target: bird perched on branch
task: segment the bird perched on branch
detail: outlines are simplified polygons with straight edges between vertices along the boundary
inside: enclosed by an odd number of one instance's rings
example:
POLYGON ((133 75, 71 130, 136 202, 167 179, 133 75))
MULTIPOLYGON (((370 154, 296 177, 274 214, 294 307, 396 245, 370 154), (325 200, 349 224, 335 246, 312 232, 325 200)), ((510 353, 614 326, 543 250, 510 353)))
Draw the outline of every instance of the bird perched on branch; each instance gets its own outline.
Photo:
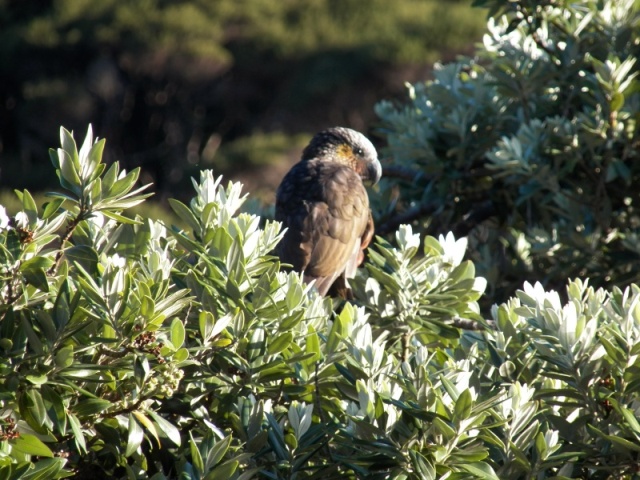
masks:
POLYGON ((365 183, 376 184, 381 177, 381 168, 374 145, 361 133, 347 128, 335 127, 323 131, 315 135, 303 152, 301 160, 288 172, 277 190, 275 216, 288 229, 277 248, 277 253, 283 263, 292 265, 294 270, 303 273, 305 282, 315 281, 315 285, 321 295, 338 295, 348 299, 351 294, 345 279, 354 277, 357 266, 364 260, 364 250, 372 239, 374 228, 365 183))

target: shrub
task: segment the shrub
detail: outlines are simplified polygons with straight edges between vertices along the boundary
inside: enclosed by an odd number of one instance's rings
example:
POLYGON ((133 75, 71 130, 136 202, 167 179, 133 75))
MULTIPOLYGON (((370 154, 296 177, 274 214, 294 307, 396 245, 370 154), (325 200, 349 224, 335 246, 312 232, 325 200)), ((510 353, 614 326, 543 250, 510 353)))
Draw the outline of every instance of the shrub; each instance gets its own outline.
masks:
POLYGON ((640 287, 599 291, 578 280, 569 283, 564 305, 556 292, 528 284, 506 303, 493 308, 491 322, 482 320, 477 302, 487 284, 464 259, 465 239, 421 237, 402 225, 395 234, 395 247, 380 237, 354 282, 355 303, 336 304, 320 296, 295 273, 280 272, 279 262, 270 253, 280 238, 280 224, 268 222, 260 229, 260 217, 238 212, 244 200, 239 183, 225 186, 208 171, 202 173, 189 206, 173 199, 172 207, 189 229, 168 228, 151 219, 125 217, 122 211, 144 201, 146 187, 133 188, 139 173, 119 171, 118 163, 107 169, 101 161, 104 140, 93 142, 90 130, 79 152, 71 134, 62 128, 60 148, 50 153, 63 190, 38 209, 28 191, 16 191, 23 209, 10 219, 0 207, 0 349, 0 473, 3 478, 47 479, 68 477, 233 479, 268 478, 630 478, 635 473, 640 438, 637 346, 640 335, 640 287), (461 331, 459 324, 491 329, 461 331))
POLYGON ((637 475, 640 435, 639 367, 640 287, 633 285, 603 289, 589 285, 633 271, 634 193, 612 188, 614 180, 634 180, 636 92, 634 88, 632 15, 619 3, 564 5, 485 1, 508 20, 499 20, 482 63, 467 59, 438 70, 434 82, 413 89, 412 107, 380 106, 396 163, 387 172, 410 180, 395 187, 390 180, 372 200, 379 211, 384 201, 404 209, 400 218, 383 217, 379 225, 395 234, 392 242, 379 236, 353 283, 353 304, 320 297, 294 273, 283 273, 271 252, 281 236, 279 225, 239 211, 245 198, 238 183, 226 185, 207 170, 194 182, 195 196, 189 203, 170 201, 185 228, 169 227, 145 217, 128 218, 123 211, 146 201, 146 186, 136 187, 138 169, 128 173, 102 162, 104 141, 94 141, 90 130, 79 151, 70 132, 61 129, 61 147, 50 154, 63 191, 50 194, 50 201, 39 208, 28 190, 16 191, 21 210, 10 218, 0 206, 0 476, 4 478, 149 478, 236 479, 335 478, 630 479, 637 475), (481 244, 479 221, 520 256, 499 255, 494 243, 481 244), (506 299, 483 316, 478 303, 485 288, 501 291, 506 299), (423 235, 424 227, 471 232, 468 241, 450 234, 436 238, 423 235), (601 226, 606 210, 588 210, 596 199, 607 199, 615 229, 601 226), (533 234, 555 241, 553 249, 534 249, 533 234), (474 262, 463 259, 467 245, 490 282, 476 275, 474 262), (497 256, 510 269, 506 277, 488 267, 497 256), (565 280, 579 265, 595 279, 565 280), (537 277, 565 288, 566 294, 533 282, 537 277), (432 222, 402 223, 434 211, 432 222), (617 57, 605 58, 600 45, 614 46, 617 57), (623 254, 632 267, 611 260, 623 254), (616 42, 604 43, 615 29, 616 42))
MULTIPOLYGON (((361 472, 388 462, 403 463, 394 452, 389 460, 373 462, 353 460, 369 447, 349 448, 354 421, 374 420, 372 407, 383 408, 372 386, 393 388, 386 377, 399 363, 381 349, 384 337, 374 338, 364 309, 346 305, 336 317, 330 300, 319 297, 294 274, 281 273, 277 260, 269 254, 280 238, 279 225, 269 221, 261 230, 257 216, 236 213, 244 200, 238 183, 223 188, 210 172, 203 172, 190 206, 173 199, 172 206, 191 233, 176 229, 169 233, 158 221, 124 217, 121 212, 144 201, 146 186, 134 189, 139 170, 128 173, 102 163, 104 140, 93 142, 91 129, 79 151, 70 132, 61 129, 61 147, 50 154, 64 193, 49 193, 51 200, 39 209, 28 191, 15 191, 23 208, 12 219, 3 214, 0 233, 2 380, 1 386, 3 478, 60 478, 72 473, 81 478, 92 475, 137 478, 189 475, 193 478, 232 478, 239 466, 245 478, 272 473, 287 477, 298 472, 361 472)), ((424 305, 449 288, 469 295, 458 302, 449 298, 442 310, 466 315, 483 284, 473 282, 473 269, 461 262, 461 244, 449 241, 450 260, 444 259, 444 247, 430 239, 430 260, 418 262, 413 274, 406 269, 417 248, 418 238, 407 229, 400 231, 400 251, 380 243, 378 253, 394 259, 405 283, 414 274, 429 277, 434 295, 421 300, 424 305)), ((373 302, 385 297, 372 278, 361 287, 373 302)), ((400 414, 388 405, 393 421, 379 421, 390 431, 400 414)), ((374 275, 383 275, 380 262, 371 266, 374 275)), ((415 321, 420 311, 406 309, 415 321)))
POLYGON ((399 222, 413 221, 420 231, 453 231, 458 235, 470 235, 470 254, 481 274, 487 278, 493 300, 503 301, 526 280, 538 280, 552 288, 561 289, 568 277, 590 278, 593 286, 637 282, 639 269, 637 193, 634 188, 640 173, 638 158, 640 96, 637 81, 639 44, 637 24, 640 17, 633 1, 582 2, 483 0, 474 3, 490 8, 489 30, 473 58, 463 58, 451 64, 436 66, 433 81, 411 86, 408 100, 399 106, 385 100, 376 107, 392 160, 380 209, 383 229, 393 230, 399 222))

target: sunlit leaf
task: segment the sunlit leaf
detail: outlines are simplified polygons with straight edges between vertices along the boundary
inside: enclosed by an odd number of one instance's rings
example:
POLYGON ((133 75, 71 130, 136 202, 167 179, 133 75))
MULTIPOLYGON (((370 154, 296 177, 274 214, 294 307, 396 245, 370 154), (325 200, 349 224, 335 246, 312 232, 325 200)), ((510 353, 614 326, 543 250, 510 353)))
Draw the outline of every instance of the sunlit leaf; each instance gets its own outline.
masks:
POLYGON ((53 453, 50 448, 34 435, 30 434, 22 434, 12 442, 12 448, 24 454, 45 457, 53 458, 53 453))
POLYGON ((129 457, 139 448, 143 440, 144 436, 142 427, 138 423, 135 419, 134 414, 129 414, 128 419, 128 426, 127 443, 125 452, 125 456, 129 457))

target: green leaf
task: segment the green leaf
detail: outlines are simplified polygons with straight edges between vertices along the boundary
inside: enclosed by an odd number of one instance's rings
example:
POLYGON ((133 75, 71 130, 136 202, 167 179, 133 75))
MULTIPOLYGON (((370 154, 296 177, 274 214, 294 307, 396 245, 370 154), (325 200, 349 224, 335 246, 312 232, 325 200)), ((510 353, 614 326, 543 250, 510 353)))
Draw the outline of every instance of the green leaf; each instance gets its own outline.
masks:
POLYGON ((307 328, 307 335, 305 348, 305 352, 311 356, 306 360, 300 363, 306 367, 304 368, 310 369, 314 366, 316 361, 320 360, 321 356, 320 351, 320 344, 318 335, 315 330, 310 323, 307 328))
POLYGON ((205 480, 229 480, 233 477, 238 466, 239 462, 235 460, 231 460, 223 464, 213 470, 206 475, 205 480))
POLYGON ((150 367, 149 362, 145 355, 138 355, 134 358, 133 371, 134 375, 134 379, 139 389, 143 387, 149 375, 150 371, 150 367))
POLYGON ((613 361, 617 365, 621 366, 626 364, 626 356, 624 352, 616 345, 610 342, 609 339, 604 336, 600 338, 600 341, 605 350, 607 354, 613 361))
POLYGON ((340 315, 335 318, 328 337, 326 347, 326 352, 331 353, 335 352, 338 346, 344 340, 348 328, 353 320, 354 314, 352 304, 346 303, 340 315))
POLYGON ((285 445, 283 432, 275 418, 272 414, 266 414, 269 428, 268 433, 269 444, 273 450, 274 453, 279 460, 288 460, 289 456, 285 445))
POLYGON ((106 197, 108 193, 111 189, 117 178, 119 171, 119 163, 114 161, 108 169, 102 178, 101 187, 102 185, 102 198, 106 197))
POLYGON ((199 473, 204 473, 205 469, 204 464, 201 453, 193 437, 193 432, 189 430, 189 445, 191 457, 191 461, 199 473))
POLYGON ((35 431, 42 434, 48 433, 49 428, 53 426, 52 422, 48 417, 46 408, 41 393, 35 388, 30 388, 23 393, 18 398, 19 408, 20 414, 35 431))
POLYGON ((173 355, 173 361, 180 363, 186 361, 189 357, 189 352, 187 348, 179 348, 173 355))
POLYGON ((129 414, 128 427, 127 443, 125 452, 125 456, 128 457, 134 454, 140 446, 144 438, 144 433, 142 428, 135 419, 134 414, 129 414))
POLYGON ((22 434, 17 438, 10 442, 13 449, 24 454, 50 458, 54 457, 53 453, 47 445, 42 442, 37 436, 30 434, 22 434))
POLYGON ((500 480, 491 466, 484 462, 478 462, 474 463, 464 464, 458 466, 467 472, 473 474, 475 478, 492 480, 500 480))
POLYGON ((620 92, 614 92, 611 98, 610 105, 610 109, 612 112, 616 112, 622 109, 623 105, 624 107, 625 99, 624 94, 620 92))
POLYGON ((60 331, 68 324, 71 314, 69 306, 69 287, 68 282, 65 278, 61 285, 54 305, 53 316, 53 321, 57 330, 60 331))
POLYGON ((155 412, 150 410, 147 413, 152 417, 158 427, 166 436, 170 440, 177 446, 181 446, 181 438, 179 430, 171 423, 155 412))
POLYGON ((45 196, 50 197, 57 199, 61 199, 64 201, 68 200, 77 203, 78 199, 78 196, 74 194, 70 194, 59 192, 47 192, 46 191, 45 196))
POLYGON ((506 361, 500 365, 499 370, 500 375, 504 378, 510 379, 514 375, 516 371, 516 367, 514 363, 509 360, 506 361))
POLYGON ((162 446, 154 423, 142 412, 138 410, 131 412, 136 418, 147 430, 156 440, 158 448, 162 446))
POLYGON ((251 334, 247 348, 246 355, 248 361, 252 362, 258 359, 264 355, 265 349, 265 341, 266 331, 262 328, 255 328, 251 334))
POLYGON ((418 475, 420 475, 420 478, 427 480, 435 480, 436 476, 436 471, 434 465, 429 461, 419 452, 415 450, 411 449, 408 451, 411 461, 412 465, 418 475))
POLYGON ((97 252, 92 247, 85 245, 77 245, 66 249, 64 253, 67 260, 73 264, 77 263, 81 265, 86 272, 95 277, 98 273, 97 266, 99 262, 99 258, 97 252))
POLYGON ((182 220, 192 229, 195 234, 200 234, 200 224, 198 220, 191 210, 187 206, 181 202, 177 200, 173 199, 169 199, 169 203, 171 207, 181 220, 182 220))
POLYGON ((49 292, 49 286, 46 274, 43 269, 30 269, 23 272, 23 274, 27 283, 37 288, 43 292, 49 292))
POLYGON ((107 208, 97 208, 96 210, 100 211, 105 217, 112 219, 120 223, 134 225, 142 225, 143 222, 125 216, 106 209, 107 208))
POLYGON ((185 330, 184 325, 180 319, 176 318, 172 321, 170 330, 171 334, 171 342, 176 349, 181 348, 184 343, 185 339, 185 330))
POLYGON ((31 462, 22 462, 18 464, 0 466, 0 479, 5 480, 22 479, 29 470, 33 468, 34 464, 31 462))
POLYGON ((29 223, 29 228, 33 229, 36 226, 38 218, 38 211, 34 199, 26 188, 23 192, 22 199, 23 208, 28 217, 29 223))
POLYGON ((47 383, 48 379, 49 378, 45 375, 26 375, 26 380, 28 380, 31 384, 36 385, 41 385, 47 383))
POLYGON ((542 432, 538 432, 535 439, 535 446, 538 457, 544 460, 548 457, 548 447, 545 440, 544 436, 542 432))
POLYGON ((56 327, 52 318, 49 312, 38 310, 34 312, 37 321, 36 326, 40 329, 41 338, 46 339, 49 344, 53 344, 58 338, 57 331, 56 327))
POLYGON ((590 425, 586 427, 593 431, 597 431, 599 435, 614 444, 629 452, 640 452, 640 446, 637 442, 633 442, 621 437, 614 435, 609 435, 602 432, 598 430, 590 425))
POLYGON ((36 462, 34 468, 28 471, 26 474, 21 477, 21 480, 50 480, 56 478, 60 478, 59 475, 67 462, 67 459, 63 458, 46 458, 36 462))
POLYGON ((86 417, 98 414, 104 411, 109 408, 112 404, 112 402, 104 399, 98 398, 81 398, 78 402, 72 409, 78 417, 86 417))
POLYGON ((44 292, 49 292, 49 287, 48 280, 45 272, 55 263, 50 257, 37 256, 25 261, 21 264, 19 270, 24 276, 27 282, 40 290, 44 292))
POLYGON ((461 420, 467 419, 471 413, 472 404, 473 400, 469 389, 465 389, 460 395, 457 400, 455 404, 454 411, 454 418, 461 420))
POLYGON ((50 148, 49 151, 49 156, 52 163, 55 169, 58 170, 60 169, 59 158, 58 153, 56 149, 50 148))
POLYGON ((640 439, 640 424, 637 419, 634 413, 629 409, 623 406, 619 406, 618 409, 622 414, 628 425, 637 437, 640 439))
POLYGON ((56 352, 55 360, 57 368, 65 368, 70 367, 73 363, 73 345, 68 345, 62 348, 56 352))
POLYGON ((77 152, 77 145, 75 141, 71 132, 63 127, 61 127, 60 132, 60 143, 62 148, 70 155, 75 166, 79 166, 77 152))
POLYGON ((80 178, 71 158, 68 153, 61 149, 58 149, 58 154, 60 165, 61 185, 65 188, 80 196, 82 195, 82 183, 80 178))
MULTIPOLYGON (((91 147, 87 158, 92 165, 94 170, 98 170, 97 168, 100 163, 102 159, 104 148, 106 143, 105 139, 100 139, 102 140, 95 141, 91 147)), ((92 180, 97 176, 95 171, 90 180, 92 180)), ((102 172, 98 172, 98 174, 102 172)))
POLYGON ((267 355, 274 355, 279 353, 288 348, 291 343, 293 339, 293 334, 290 332, 286 332, 276 337, 276 338, 268 344, 267 349, 267 355))
POLYGON ((137 167, 123 177, 115 181, 115 182, 109 191, 107 195, 111 198, 117 198, 122 199, 129 192, 136 182, 138 178, 141 169, 137 167))
POLYGON ((206 469, 209 470, 220 462, 228 450, 231 444, 232 439, 231 434, 222 440, 216 443, 211 449, 207 457, 206 464, 206 469))
POLYGON ((72 430, 75 442, 79 451, 86 453, 87 449, 84 435, 81 424, 78 418, 73 414, 69 413, 67 417, 68 418, 68 422, 72 430))
POLYGON ((31 320, 27 318, 24 314, 21 314, 20 317, 22 329, 28 340, 31 348, 37 353, 43 353, 44 349, 42 342, 39 335, 34 331, 33 326, 31 320))

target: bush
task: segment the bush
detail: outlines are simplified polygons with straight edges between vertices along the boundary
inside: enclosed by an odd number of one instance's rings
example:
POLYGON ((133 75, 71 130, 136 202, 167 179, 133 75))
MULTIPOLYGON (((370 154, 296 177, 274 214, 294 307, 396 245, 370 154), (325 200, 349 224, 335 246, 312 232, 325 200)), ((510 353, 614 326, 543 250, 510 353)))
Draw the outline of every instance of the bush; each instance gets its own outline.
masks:
MULTIPOLYGON (((365 309, 346 305, 337 317, 332 313, 331 299, 323 299, 302 284, 299 275, 281 273, 278 261, 269 254, 280 238, 279 225, 269 222, 259 230, 259 217, 236 213, 243 201, 239 184, 220 185, 210 172, 204 172, 189 206, 172 200, 174 210, 193 233, 174 229, 170 236, 164 226, 152 220, 129 219, 121 211, 143 202, 145 186, 133 190, 139 171, 120 172, 117 163, 108 168, 101 162, 104 140, 93 142, 90 130, 79 152, 70 133, 61 129, 62 148, 50 152, 64 193, 50 193, 52 200, 39 210, 28 191, 16 191, 23 209, 11 219, 3 214, 0 233, 0 258, 2 267, 1 343, 4 353, 0 392, 4 420, 2 421, 2 468, 4 478, 61 478, 70 474, 139 478, 190 475, 192 478, 231 478, 240 466, 246 478, 274 473, 287 478, 297 472, 362 472, 389 463, 403 464, 397 453, 382 452, 372 464, 365 459, 369 448, 348 446, 361 435, 355 431, 353 421, 376 420, 373 407, 390 411, 376 428, 390 432, 401 414, 392 405, 384 407, 373 388, 399 389, 387 380, 399 361, 383 351, 384 335, 374 341, 365 309)), ((371 302, 401 300, 398 289, 415 276, 429 280, 432 291, 413 303, 396 305, 394 312, 417 325, 416 337, 433 339, 433 326, 417 315, 446 292, 465 294, 460 302, 450 293, 432 322, 440 330, 448 327, 437 320, 442 316, 477 312, 474 302, 484 285, 474 281, 469 262, 460 263, 464 245, 451 239, 442 246, 434 239, 429 240, 428 257, 409 267, 420 240, 409 229, 400 230, 398 251, 385 243, 378 245, 377 263, 371 263, 372 278, 360 285, 371 302), (391 292, 384 294, 374 277, 394 279, 391 292), (384 255, 398 270, 382 272, 384 255)), ((408 356, 413 348, 408 342, 394 348, 408 356)))
POLYGON ((562 304, 557 293, 529 284, 507 303, 494 307, 488 324, 480 316, 477 301, 487 284, 463 258, 467 241, 449 236, 423 239, 408 226, 398 228, 394 247, 380 237, 354 282, 355 303, 334 304, 301 282, 299 274, 280 272, 280 264, 270 253, 281 237, 279 224, 238 212, 244 200, 239 183, 223 187, 210 171, 203 171, 191 203, 170 202, 189 230, 167 229, 154 220, 124 217, 121 211, 145 201, 145 186, 133 189, 139 172, 122 173, 116 163, 107 170, 101 160, 104 140, 93 142, 90 130, 79 153, 70 132, 61 129, 62 148, 50 152, 63 190, 39 210, 28 191, 16 191, 23 209, 12 218, 0 214, 0 347, 5 352, 0 361, 0 473, 3 478, 190 478, 194 479, 307 478, 630 478, 636 468, 640 434, 638 362, 640 288, 595 290, 579 280, 568 284, 568 302, 562 304), (474 326, 475 330, 461 331, 458 325, 474 326))
POLYGON ((538 280, 552 288, 561 289, 568 277, 590 278, 593 285, 637 283, 640 270, 638 195, 634 187, 640 174, 638 159, 640 98, 637 79, 639 46, 637 25, 640 17, 633 0, 575 3, 486 0, 475 2, 490 8, 495 17, 489 21, 489 30, 475 58, 464 58, 454 63, 436 66, 433 81, 411 86, 407 103, 399 105, 381 101, 377 108, 393 162, 387 170, 389 180, 380 210, 385 230, 393 230, 399 221, 414 221, 421 232, 453 231, 458 235, 470 235, 471 257, 487 280, 494 300, 503 301, 526 280, 538 280))

